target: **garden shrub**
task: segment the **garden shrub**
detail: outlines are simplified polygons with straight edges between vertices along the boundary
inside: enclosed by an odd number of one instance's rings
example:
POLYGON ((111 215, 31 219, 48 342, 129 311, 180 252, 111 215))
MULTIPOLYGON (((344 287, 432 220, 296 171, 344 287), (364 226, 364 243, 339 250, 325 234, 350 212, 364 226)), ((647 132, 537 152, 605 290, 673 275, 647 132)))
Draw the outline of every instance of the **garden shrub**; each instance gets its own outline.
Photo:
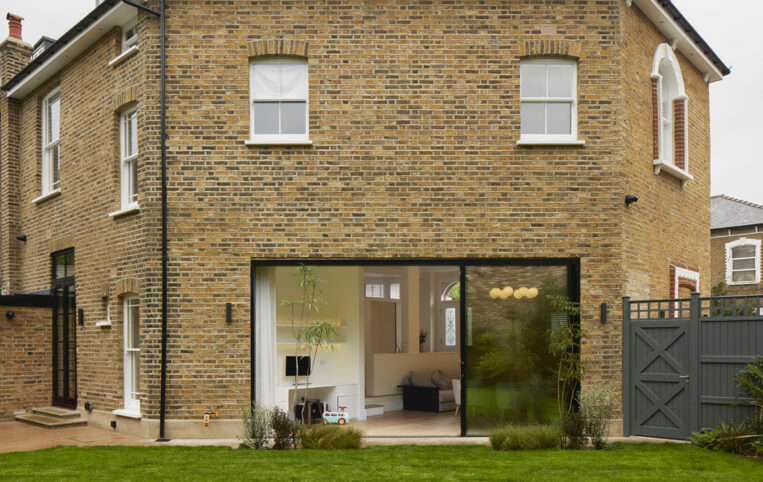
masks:
POLYGON ((561 422, 561 430, 562 434, 561 441, 561 447, 571 449, 581 449, 585 444, 585 421, 582 415, 578 412, 571 412, 564 415, 561 422))
POLYGON ((243 445, 256 449, 260 449, 266 447, 271 438, 270 420, 270 414, 268 410, 258 405, 254 404, 250 406, 243 405, 241 410, 242 416, 242 441, 243 445))
POLYGON ((594 385, 592 386, 587 386, 578 396, 581 418, 582 416, 585 435, 589 438, 593 446, 597 449, 602 449, 606 447, 606 439, 608 436, 610 420, 615 407, 615 393, 611 388, 603 386, 594 385))
POLYGON ((362 431, 353 427, 343 427, 336 425, 318 425, 312 427, 302 426, 299 433, 299 436, 302 448, 307 449, 357 449, 361 448, 363 435, 362 431))
POLYGON ((511 425, 494 430, 489 436, 492 448, 498 451, 521 450, 531 450, 555 448, 560 446, 561 434, 559 428, 555 426, 545 425, 532 425, 522 426, 511 425))
POLYGON ((286 412, 276 406, 270 412, 270 426, 272 433, 273 449, 282 450, 297 448, 299 441, 299 424, 295 421, 291 420, 286 412))
POLYGON ((705 429, 700 432, 694 432, 690 437, 692 444, 707 449, 732 453, 740 455, 756 455, 757 449, 763 439, 763 435, 755 434, 750 425, 746 423, 740 423, 726 422, 720 424, 716 429, 705 429))

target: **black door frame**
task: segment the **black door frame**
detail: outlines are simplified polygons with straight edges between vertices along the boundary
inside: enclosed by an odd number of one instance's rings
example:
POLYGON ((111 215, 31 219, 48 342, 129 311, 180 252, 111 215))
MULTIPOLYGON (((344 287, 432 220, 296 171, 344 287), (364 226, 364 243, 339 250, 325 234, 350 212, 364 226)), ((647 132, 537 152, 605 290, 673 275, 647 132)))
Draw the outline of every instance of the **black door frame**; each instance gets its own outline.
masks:
POLYGON ((77 402, 77 379, 76 340, 76 316, 71 314, 76 312, 76 301, 75 278, 74 274, 56 278, 56 257, 71 254, 74 258, 74 248, 51 253, 51 280, 52 285, 51 294, 53 298, 52 329, 52 342, 53 346, 52 355, 52 405, 70 408, 76 408, 77 402), (57 370, 59 357, 63 357, 63 396, 58 396, 59 391, 57 370), (58 331, 59 323, 63 323, 63 353, 58 352, 58 331), (63 319, 59 320, 59 306, 62 306, 63 319), (58 289, 62 290, 62 300, 58 299, 58 289), (69 382, 70 378, 74 380, 73 388, 69 382), (74 355, 72 361, 70 353, 74 355), (70 340, 70 334, 74 336, 70 340), (72 346, 73 350, 68 349, 72 346))
MULTIPOLYGON (((250 268, 250 401, 253 406, 256 401, 256 278, 255 271, 257 267, 275 267, 307 265, 312 266, 345 266, 349 267, 366 266, 455 266, 459 267, 461 294, 466 293, 466 266, 567 266, 568 296, 573 301, 580 302, 580 258, 438 258, 350 259, 321 259, 305 258, 303 259, 251 259, 250 268)), ((461 437, 467 436, 466 405, 467 407, 465 375, 467 370, 466 361, 466 296, 461 295, 460 300, 461 321, 460 325, 461 407, 461 437)), ((579 322, 578 316, 573 322, 579 322)))

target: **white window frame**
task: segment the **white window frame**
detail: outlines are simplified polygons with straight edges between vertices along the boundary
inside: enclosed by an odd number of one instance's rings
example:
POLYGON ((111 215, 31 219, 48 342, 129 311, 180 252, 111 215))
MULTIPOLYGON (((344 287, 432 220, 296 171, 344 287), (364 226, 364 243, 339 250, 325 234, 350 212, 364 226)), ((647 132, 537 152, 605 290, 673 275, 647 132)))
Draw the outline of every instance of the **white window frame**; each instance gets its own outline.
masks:
POLYGON ((127 127, 132 115, 134 115, 135 122, 134 126, 137 134, 138 122, 138 109, 137 106, 127 110, 120 115, 120 177, 121 209, 122 211, 138 209, 138 188, 133 181, 137 178, 139 144, 137 141, 134 154, 127 153, 129 131, 127 127))
MULTIPOLYGON (((571 106, 571 130, 570 134, 521 134, 521 117, 520 120, 520 140, 516 142, 519 145, 535 145, 539 144, 556 145, 583 145, 584 141, 577 139, 578 116, 577 85, 577 61, 573 60, 557 58, 544 58, 535 59, 520 60, 520 111, 522 103, 540 103, 544 104, 555 103, 569 103, 571 106), (529 64, 552 65, 570 65, 573 67, 571 97, 523 97, 522 92, 522 86, 524 81, 521 75, 521 66, 529 64)), ((547 125, 548 116, 546 114, 545 119, 547 125)))
POLYGON ((127 52, 130 48, 135 47, 137 48, 138 40, 138 32, 137 28, 136 28, 133 36, 128 38, 127 33, 133 28, 137 27, 138 20, 137 16, 122 27, 122 52, 127 52))
POLYGON ((60 192, 60 150, 61 112, 61 103, 60 88, 55 88, 43 100, 42 107, 42 196, 46 196, 53 193, 60 192), (59 105, 58 124, 59 129, 56 140, 49 139, 49 135, 48 128, 50 123, 49 112, 49 104, 56 99, 59 105), (58 154, 57 165, 53 166, 52 151, 58 147, 58 154))
POLYGON ((311 145, 312 143, 309 138, 309 113, 310 109, 309 94, 309 65, 306 59, 300 58, 278 57, 264 58, 253 59, 250 63, 250 126, 249 139, 244 143, 247 145, 311 145), (254 67, 259 64, 302 64, 306 66, 307 70, 307 79, 305 85, 304 98, 294 98, 262 99, 265 101, 277 103, 290 102, 305 102, 305 134, 255 134, 255 121, 254 106, 255 102, 254 67))
POLYGON ((751 285, 760 283, 761 279, 761 240, 757 239, 743 238, 725 244, 726 252, 726 285, 751 285), (734 271, 752 271, 752 269, 738 270, 733 270, 733 261, 732 252, 733 248, 745 246, 754 246, 755 254, 753 258, 736 258, 739 259, 754 259, 755 263, 754 270, 754 281, 733 281, 733 275, 734 271))
POLYGON ((137 364, 140 364, 140 344, 136 348, 131 342, 132 324, 137 322, 140 330, 140 316, 138 320, 133 320, 131 314, 131 308, 136 305, 139 307, 139 301, 137 296, 133 295, 128 295, 123 298, 123 315, 124 337, 124 411, 134 413, 140 413, 140 402, 139 398, 140 392, 136 392, 133 383, 133 369, 134 357, 138 358, 137 364))
POLYGON ((658 159, 654 159, 653 163, 655 175, 659 174, 662 169, 682 180, 682 189, 688 180, 694 179, 689 172, 688 115, 688 101, 679 63, 670 45, 665 43, 659 45, 654 54, 651 78, 657 80, 657 116, 659 120, 658 133, 658 159), (675 100, 686 100, 684 108, 684 149, 685 157, 683 170, 674 164, 674 157, 675 136, 673 106, 675 100), (661 66, 669 68, 673 76, 674 95, 668 101, 669 112, 663 112, 664 79, 660 72, 661 66), (666 124, 670 126, 671 140, 665 140, 664 128, 666 124))

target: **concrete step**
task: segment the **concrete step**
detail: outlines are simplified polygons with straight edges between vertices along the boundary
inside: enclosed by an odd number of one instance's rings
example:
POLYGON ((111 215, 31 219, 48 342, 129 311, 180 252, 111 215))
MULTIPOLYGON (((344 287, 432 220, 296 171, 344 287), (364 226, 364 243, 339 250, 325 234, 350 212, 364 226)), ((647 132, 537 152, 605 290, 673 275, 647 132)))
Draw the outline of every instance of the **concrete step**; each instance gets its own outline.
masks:
POLYGON ((87 421, 83 419, 65 418, 54 417, 32 413, 28 413, 15 416, 15 419, 22 422, 48 428, 74 427, 87 425, 87 421))
POLYGON ((365 408, 366 410, 366 415, 369 416, 374 416, 383 415, 384 411, 384 407, 383 405, 373 404, 366 404, 365 408))
POLYGON ((32 413, 43 415, 51 417, 66 418, 80 418, 80 414, 78 411, 57 407, 39 407, 32 409, 32 413))

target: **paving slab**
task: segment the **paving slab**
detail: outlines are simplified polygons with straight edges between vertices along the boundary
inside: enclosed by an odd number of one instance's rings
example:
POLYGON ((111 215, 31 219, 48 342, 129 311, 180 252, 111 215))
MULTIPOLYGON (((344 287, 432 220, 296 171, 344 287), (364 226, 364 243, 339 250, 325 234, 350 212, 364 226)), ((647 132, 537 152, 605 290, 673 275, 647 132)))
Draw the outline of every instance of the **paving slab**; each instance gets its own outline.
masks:
POLYGON ((14 421, 12 422, 0 422, 0 453, 36 450, 63 445, 68 446, 139 445, 152 445, 154 441, 120 433, 112 430, 86 426, 71 427, 51 429, 14 421))

